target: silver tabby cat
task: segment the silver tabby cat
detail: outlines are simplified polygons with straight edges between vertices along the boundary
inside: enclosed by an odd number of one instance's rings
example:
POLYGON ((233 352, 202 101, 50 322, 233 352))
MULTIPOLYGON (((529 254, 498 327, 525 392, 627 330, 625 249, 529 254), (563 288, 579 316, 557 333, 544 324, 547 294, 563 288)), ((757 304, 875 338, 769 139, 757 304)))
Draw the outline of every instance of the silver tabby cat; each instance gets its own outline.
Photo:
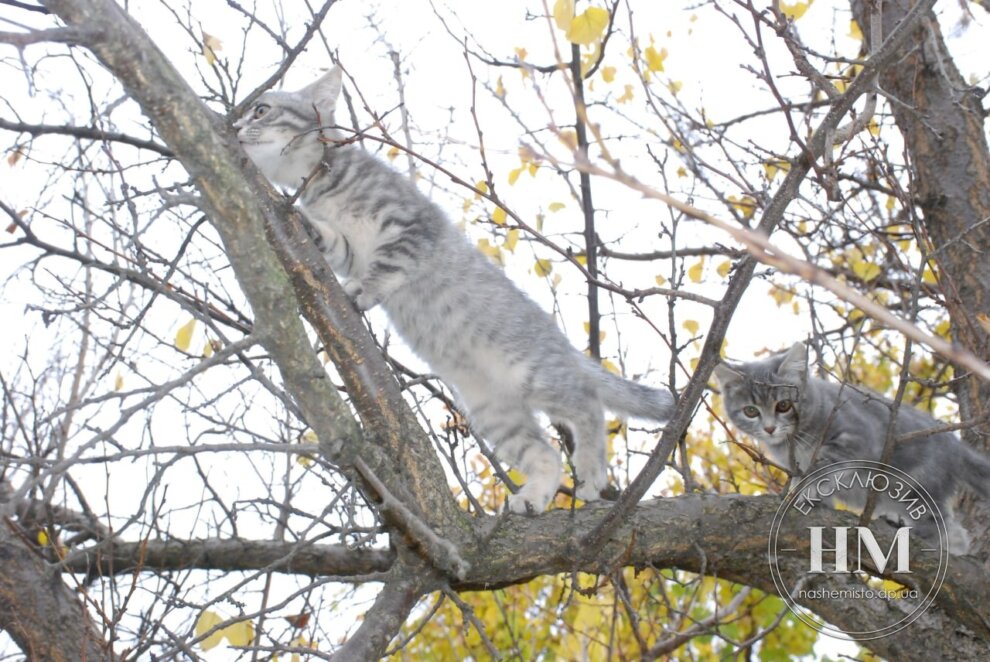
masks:
POLYGON ((381 304, 398 333, 458 395, 474 431, 493 446, 498 456, 527 475, 527 483, 508 501, 511 512, 541 512, 549 504, 559 484, 563 467, 559 452, 547 443, 535 413, 542 412, 568 429, 574 441, 573 461, 580 499, 596 500, 607 483, 604 409, 657 421, 667 420, 674 404, 671 394, 616 377, 582 355, 557 328, 552 318, 516 287, 490 260, 476 250, 436 206, 407 179, 356 145, 346 144, 341 133, 332 129, 335 105, 341 90, 341 71, 337 68, 298 92, 267 91, 234 126, 247 154, 271 182, 296 190, 310 177, 299 198, 310 233, 359 309, 366 310, 381 304))
MULTIPOLYGON (((820 466, 847 460, 880 460, 890 420, 892 401, 864 387, 837 384, 813 377, 808 373, 806 345, 797 342, 787 351, 763 360, 739 364, 718 364, 714 373, 721 389, 726 413, 735 426, 758 441, 773 461, 785 467, 790 467, 789 444, 793 443, 798 473, 805 473, 820 466)), ((947 527, 950 551, 963 554, 968 548, 968 533, 953 520, 952 502, 961 481, 970 484, 984 499, 990 497, 990 460, 961 442, 953 433, 943 431, 906 440, 896 444, 890 464, 902 470, 925 487, 941 510, 947 527)), ((942 425, 929 415, 904 403, 898 409, 894 434, 898 437, 942 425)), ((875 513, 897 521, 907 521, 902 507, 888 499, 878 500, 875 513)), ((930 540, 938 536, 935 521, 922 519, 917 524, 915 532, 930 540)), ((842 498, 850 507, 862 509, 865 504, 866 492, 844 492, 842 498)))

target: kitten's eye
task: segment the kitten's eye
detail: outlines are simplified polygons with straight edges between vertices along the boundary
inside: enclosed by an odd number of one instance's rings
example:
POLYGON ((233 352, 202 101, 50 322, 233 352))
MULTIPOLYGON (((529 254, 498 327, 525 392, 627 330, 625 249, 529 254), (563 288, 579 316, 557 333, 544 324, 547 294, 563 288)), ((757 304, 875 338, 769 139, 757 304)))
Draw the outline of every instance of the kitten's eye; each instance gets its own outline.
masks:
POLYGON ((254 107, 253 115, 252 115, 253 119, 259 119, 268 113, 270 109, 270 106, 266 104, 259 104, 254 107))
POLYGON ((759 410, 757 407, 749 405, 743 408, 744 415, 750 418, 757 418, 760 414, 759 410))
POLYGON ((782 400, 777 402, 775 408, 776 412, 781 413, 785 413, 789 411, 793 408, 793 403, 789 400, 782 400))

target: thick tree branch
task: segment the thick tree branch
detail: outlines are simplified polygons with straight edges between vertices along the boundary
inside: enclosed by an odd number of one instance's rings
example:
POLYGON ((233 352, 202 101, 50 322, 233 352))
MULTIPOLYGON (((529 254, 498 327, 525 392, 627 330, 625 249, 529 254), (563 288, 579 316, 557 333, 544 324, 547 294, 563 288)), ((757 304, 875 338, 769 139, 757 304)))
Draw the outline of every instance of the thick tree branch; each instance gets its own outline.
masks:
MULTIPOLYGON (((509 516, 487 543, 485 559, 476 561, 463 580, 449 583, 457 591, 486 590, 522 583, 535 577, 578 571, 606 574, 620 567, 672 568, 707 574, 776 593, 767 562, 767 538, 780 501, 776 496, 716 496, 690 495, 642 502, 627 521, 588 559, 576 553, 580 534, 594 525, 608 506, 600 503, 574 511, 555 510, 536 518, 509 516)), ((383 550, 346 550, 338 546, 252 541, 210 540, 181 542, 115 543, 97 562, 108 572, 122 573, 126 568, 148 571, 200 568, 245 571, 264 569, 310 575, 356 576, 383 573, 395 578, 394 554, 383 550)), ((909 636, 867 642, 870 648, 891 659, 914 659, 913 648, 938 659, 959 646, 965 660, 990 655, 990 578, 976 559, 950 556, 946 579, 933 607, 911 627, 909 636)), ((912 601, 804 600, 803 605, 837 627, 863 631, 892 623, 894 615, 912 608, 912 601)), ((786 520, 780 534, 781 545, 799 550, 793 558, 808 559, 808 531, 793 520, 786 520)), ((822 526, 854 526, 858 521, 854 514, 830 510, 815 522, 822 526)), ((923 559, 912 559, 913 582, 932 577, 935 568, 923 559)), ((66 564, 74 572, 90 573, 93 568, 81 557, 71 554, 66 564)), ((796 561, 784 568, 793 582, 807 574, 807 564, 796 561)), ((894 530, 877 522, 872 527, 885 550, 894 530)), ((820 588, 841 590, 846 581, 830 574, 820 588)), ((391 600, 409 590, 396 585, 390 590, 391 600)))
POLYGON ((95 630, 83 605, 61 580, 58 568, 48 564, 20 538, 11 534, 11 527, 16 526, 8 520, 0 523, 0 627, 8 633, 30 660, 43 660, 55 662, 70 662, 83 659, 96 661, 114 659, 112 651, 106 650, 101 637, 95 630))
POLYGON ((381 549, 354 549, 341 545, 331 545, 242 540, 218 538, 214 539, 185 541, 171 540, 152 540, 140 542, 109 542, 71 552, 63 565, 66 570, 91 576, 109 576, 143 570, 152 572, 193 569, 235 571, 240 572, 266 570, 317 577, 358 577, 365 582, 368 575, 387 572, 392 566, 395 553, 381 549))

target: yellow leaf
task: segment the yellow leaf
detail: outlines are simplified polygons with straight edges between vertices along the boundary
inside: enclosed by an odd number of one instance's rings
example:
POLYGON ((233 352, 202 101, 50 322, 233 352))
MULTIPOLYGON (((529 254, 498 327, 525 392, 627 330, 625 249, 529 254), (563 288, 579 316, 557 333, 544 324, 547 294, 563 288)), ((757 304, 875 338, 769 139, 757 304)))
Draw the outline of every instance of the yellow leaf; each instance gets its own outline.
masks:
POLYGON ((667 281, 665 277, 661 275, 656 275, 655 280, 658 286, 664 286, 667 281))
POLYGON ((780 9, 784 16, 791 20, 797 20, 801 18, 810 7, 814 0, 808 0, 805 2, 796 2, 790 5, 783 2, 780 3, 780 9))
POLYGON ((611 361, 607 359, 602 359, 601 364, 603 368, 612 373, 617 375, 621 375, 619 368, 611 361))
POLYGON ((792 291, 777 286, 773 286, 770 291, 771 296, 779 307, 783 306, 784 304, 789 303, 794 299, 795 293, 792 291))
POLYGON ((600 40, 609 22, 610 14, 606 9, 595 7, 589 7, 581 14, 574 17, 566 31, 566 38, 573 43, 587 45, 600 40))
POLYGON ((704 265, 704 258, 703 258, 689 268, 687 273, 690 280, 695 283, 699 283, 702 282, 703 269, 704 265))
POLYGON ((601 72, 603 80, 607 83, 613 82, 616 71, 616 67, 607 66, 602 68, 601 72))
POLYGON ((538 165, 531 162, 527 164, 527 170, 531 176, 535 177, 538 171, 538 165))
POLYGON ((630 84, 626 84, 624 87, 624 92, 621 96, 616 99, 618 103, 625 104, 633 99, 633 86, 630 84))
POLYGON ((892 580, 887 580, 885 579, 880 581, 880 587, 887 592, 889 596, 899 599, 905 597, 910 589, 906 586, 892 580))
POLYGON ((503 248, 513 253, 519 238, 519 229, 515 228, 509 230, 503 243, 503 248))
POLYGON ((508 178, 508 182, 511 186, 515 184, 523 169, 523 165, 521 167, 514 169, 509 172, 508 178))
POLYGON ((50 539, 47 533, 43 530, 39 530, 37 534, 37 541, 40 546, 44 547, 50 545, 50 539))
POLYGON ((560 202, 552 202, 548 207, 548 211, 553 212, 557 212, 565 208, 565 204, 560 202))
POLYGON ((858 259, 851 262, 850 266, 854 274, 863 281, 867 282, 871 281, 879 276, 882 270, 878 264, 860 259, 858 259))
POLYGON ((514 50, 519 61, 525 61, 528 52, 525 48, 518 47, 514 50))
POLYGON ((872 136, 877 137, 880 135, 880 128, 875 118, 871 118, 867 125, 867 129, 872 136))
POLYGON ((475 185, 476 190, 483 194, 487 194, 489 189, 488 190, 488 185, 486 181, 480 179, 475 185))
POLYGON ((534 271, 538 277, 546 277, 552 272, 553 266, 550 260, 542 258, 536 260, 534 267, 534 271))
POLYGON ((750 196, 745 195, 740 198, 730 195, 728 199, 733 208, 737 210, 742 215, 744 219, 751 219, 755 213, 756 207, 756 200, 750 196))
POLYGON ((562 131, 559 136, 561 142, 567 146, 572 149, 577 149, 577 137, 576 132, 567 130, 569 131, 562 131))
POLYGON ((778 172, 786 172, 789 170, 790 164, 786 161, 775 159, 767 160, 763 165, 766 173, 767 180, 772 181, 778 172))
POLYGON ((679 166, 676 172, 677 176, 682 178, 688 176, 687 169, 683 166, 679 166))
POLYGON ((492 245, 488 239, 485 238, 478 240, 477 245, 478 249, 484 254, 501 264, 502 260, 500 247, 492 245))
POLYGON ((208 63, 211 67, 216 61, 216 52, 222 50, 222 42, 216 37, 205 32, 202 32, 203 43, 202 44, 202 52, 208 63))
POLYGON ((498 225, 504 225, 506 222, 507 214, 504 208, 498 206, 493 212, 491 217, 492 221, 498 225))
POLYGON ((664 71, 664 61, 667 57, 668 53, 666 48, 662 48, 658 52, 655 47, 651 45, 645 49, 644 56, 648 71, 658 73, 664 71))
POLYGON ((209 358, 213 355, 215 350, 214 346, 214 342, 212 340, 208 340, 205 344, 201 353, 204 358, 209 358))
POLYGON ((254 640, 255 636, 254 627, 252 621, 239 621, 223 629, 222 631, 232 646, 237 646, 242 647, 250 645, 254 640))
POLYGON ((114 385, 114 391, 119 391, 123 388, 124 384, 124 379, 121 373, 118 371, 115 376, 114 385))
POLYGON ((672 81, 668 84, 668 88, 672 94, 676 96, 678 92, 683 88, 683 82, 679 81, 672 81))
POLYGON ((896 198, 893 196, 888 196, 885 204, 887 211, 894 211, 896 204, 896 198))
POLYGON ((387 157, 390 161, 394 161, 399 155, 400 151, 398 147, 393 145, 386 153, 387 157))
POLYGON ((175 337, 175 346, 181 351, 187 351, 189 348, 196 323, 196 318, 192 318, 177 330, 175 337))
MULTIPOLYGON (((590 333, 590 323, 586 321, 583 323, 584 331, 586 335, 590 333)), ((599 330, 599 342, 603 342, 606 336, 606 331, 599 330)))
POLYGON ((990 317, 984 313, 977 313, 976 318, 981 327, 988 333, 990 333, 990 317))
POLYGON ((552 12, 554 21, 558 28, 566 32, 571 26, 574 15, 574 0, 556 0, 552 12))
POLYGON ((862 31, 857 21, 854 19, 850 21, 850 28, 848 36, 856 40, 862 41, 864 38, 862 31))
MULTIPOLYGON (((197 619, 195 626, 195 634, 198 638, 212 629, 223 621, 223 618, 218 614, 212 611, 204 610, 197 619)), ((199 647, 204 651, 212 649, 222 642, 224 635, 222 630, 218 630, 199 642, 199 647)))
POLYGON ((695 335, 698 333, 700 326, 698 322, 694 320, 685 320, 682 324, 683 328, 688 331, 691 335, 695 335))
POLYGON ((723 278, 727 277, 731 269, 732 264, 731 261, 726 260, 719 265, 716 270, 719 275, 723 278))
POLYGON ((497 83, 495 91, 496 96, 500 98, 504 98, 506 93, 505 87, 504 86, 502 76, 498 76, 497 83))

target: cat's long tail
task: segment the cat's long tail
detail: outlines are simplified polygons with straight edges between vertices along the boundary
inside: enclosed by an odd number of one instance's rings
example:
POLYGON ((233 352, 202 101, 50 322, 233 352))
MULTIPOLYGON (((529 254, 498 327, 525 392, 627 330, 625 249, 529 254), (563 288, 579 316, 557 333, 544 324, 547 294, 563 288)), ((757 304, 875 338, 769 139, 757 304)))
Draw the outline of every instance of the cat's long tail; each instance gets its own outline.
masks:
POLYGON ((669 420, 674 410, 675 402, 671 393, 665 389, 659 389, 640 384, 618 376, 602 368, 599 393, 607 409, 613 412, 659 422, 669 420))
POLYGON ((959 468, 962 478, 985 499, 990 499, 990 458, 980 452, 975 450, 961 442, 958 443, 965 448, 964 460, 960 464, 959 468))

